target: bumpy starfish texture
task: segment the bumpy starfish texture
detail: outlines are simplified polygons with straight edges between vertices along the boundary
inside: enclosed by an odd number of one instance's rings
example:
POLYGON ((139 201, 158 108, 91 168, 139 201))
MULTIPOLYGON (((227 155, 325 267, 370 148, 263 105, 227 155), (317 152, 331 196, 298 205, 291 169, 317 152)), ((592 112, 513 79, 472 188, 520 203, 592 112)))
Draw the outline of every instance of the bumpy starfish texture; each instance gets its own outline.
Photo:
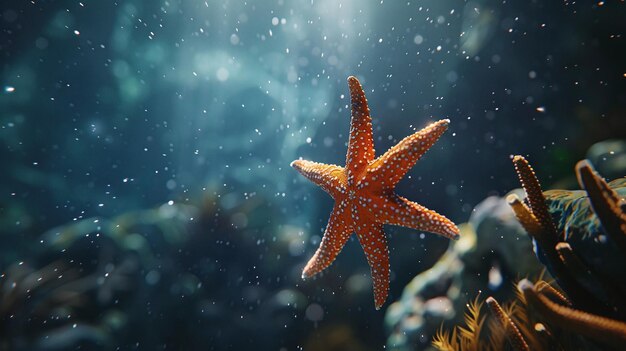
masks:
POLYGON ((389 256, 386 237, 383 230, 383 224, 399 225, 422 231, 432 232, 451 239, 458 239, 459 231, 455 224, 442 215, 395 194, 395 186, 447 129, 450 120, 440 120, 407 137, 375 160, 371 119, 365 95, 358 80, 351 76, 348 80, 352 108, 351 126, 345 167, 329 165, 302 160, 296 160, 290 164, 303 175, 328 193, 336 201, 319 248, 304 268, 302 275, 303 279, 313 276, 328 267, 335 259, 354 231, 364 251, 372 273, 375 305, 377 310, 383 305, 388 295, 389 279, 389 256))

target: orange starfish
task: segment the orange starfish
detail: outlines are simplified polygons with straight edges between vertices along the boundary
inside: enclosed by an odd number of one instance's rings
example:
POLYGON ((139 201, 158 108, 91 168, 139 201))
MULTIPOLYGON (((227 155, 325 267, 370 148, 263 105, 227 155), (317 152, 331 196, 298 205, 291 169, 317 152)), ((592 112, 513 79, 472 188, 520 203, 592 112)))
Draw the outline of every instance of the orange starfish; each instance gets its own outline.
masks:
POLYGON ((359 81, 351 75, 348 79, 352 106, 351 127, 345 168, 335 165, 329 165, 298 159, 290 165, 333 197, 335 204, 319 248, 304 268, 302 275, 303 279, 313 276, 328 267, 335 259, 353 232, 355 231, 371 268, 376 309, 380 309, 387 297, 389 285, 389 256, 386 238, 383 229, 383 224, 393 224, 438 234, 453 239, 458 239, 459 231, 455 224, 443 216, 418 204, 395 194, 395 186, 448 127, 449 120, 441 120, 404 139, 375 160, 371 119, 365 95, 359 81))

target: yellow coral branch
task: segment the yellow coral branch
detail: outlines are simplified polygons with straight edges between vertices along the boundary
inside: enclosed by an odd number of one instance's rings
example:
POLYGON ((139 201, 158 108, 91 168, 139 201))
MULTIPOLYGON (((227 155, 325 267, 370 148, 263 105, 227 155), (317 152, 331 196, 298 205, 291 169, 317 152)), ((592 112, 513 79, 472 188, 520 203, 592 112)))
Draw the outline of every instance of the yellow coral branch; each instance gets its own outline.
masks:
POLYGON ((488 297, 486 301, 488 307, 492 314, 500 324, 505 330, 505 334, 507 338, 513 347, 517 351, 526 351, 530 350, 528 345, 520 331, 512 320, 504 311, 497 301, 492 297, 488 297))
POLYGON ((536 176, 534 171, 528 162, 524 157, 518 155, 513 157, 513 161, 518 177, 527 196, 529 204, 533 214, 544 229, 546 235, 543 239, 547 241, 547 244, 555 245, 557 238, 556 229, 549 212, 545 200, 540 184, 536 176))
POLYGON ((536 287, 537 291, 549 297, 553 300, 558 300, 559 303, 564 305, 571 306, 571 303, 564 294, 559 291, 547 282, 541 280, 536 283, 536 287))
POLYGON ((511 207, 514 212, 520 223, 524 228, 531 236, 535 238, 539 235, 541 235, 542 229, 541 224, 529 208, 521 201, 517 195, 511 193, 506 199, 508 203, 511 207))

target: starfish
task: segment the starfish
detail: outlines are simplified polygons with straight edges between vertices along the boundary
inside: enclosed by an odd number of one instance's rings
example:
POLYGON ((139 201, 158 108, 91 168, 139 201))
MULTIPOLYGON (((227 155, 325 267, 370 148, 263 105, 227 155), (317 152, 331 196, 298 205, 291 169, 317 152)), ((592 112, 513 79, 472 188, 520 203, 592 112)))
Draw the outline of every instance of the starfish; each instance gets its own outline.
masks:
POLYGON ((405 138, 382 155, 375 159, 371 118, 366 98, 360 83, 355 77, 351 76, 348 80, 351 100, 351 126, 345 167, 300 160, 293 161, 290 165, 304 176, 327 192, 336 201, 319 247, 304 269, 302 275, 303 279, 313 276, 328 267, 335 259, 354 231, 364 251, 371 270, 373 284, 375 308, 380 309, 388 296, 389 282, 389 255, 386 237, 383 228, 383 224, 392 224, 434 233, 453 239, 459 239, 459 229, 446 217, 395 194, 395 186, 444 132, 448 128, 449 120, 440 120, 405 138))

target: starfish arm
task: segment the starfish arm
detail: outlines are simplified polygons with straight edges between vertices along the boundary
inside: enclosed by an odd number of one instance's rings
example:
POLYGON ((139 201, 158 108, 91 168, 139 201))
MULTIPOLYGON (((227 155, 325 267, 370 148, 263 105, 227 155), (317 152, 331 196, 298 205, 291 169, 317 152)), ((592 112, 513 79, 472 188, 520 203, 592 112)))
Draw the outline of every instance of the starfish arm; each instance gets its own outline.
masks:
POLYGON ((343 167, 303 160, 295 160, 290 165, 309 180, 320 187, 335 199, 340 194, 345 192, 345 173, 343 167))
POLYGON ((346 159, 346 165, 348 180, 348 184, 354 184, 357 180, 359 176, 366 168, 369 162, 373 161, 375 153, 373 145, 373 136, 371 118, 366 98, 360 83, 354 76, 349 76, 348 81, 351 99, 351 108, 352 112, 351 119, 351 126, 346 159))
POLYGON ((421 157, 438 139, 447 129, 449 124, 449 120, 445 119, 433 123, 421 130, 405 138, 371 163, 368 168, 368 173, 361 182, 361 186, 377 187, 383 189, 393 189, 396 185, 421 157))
POLYGON ((355 230, 360 243, 364 251, 369 265, 371 269, 371 273, 373 285, 375 308, 380 309, 386 300, 388 295, 390 270, 388 249, 386 236, 383 230, 383 225, 372 220, 366 214, 362 214, 355 220, 355 230))
POLYGON ((351 123, 345 167, 324 164, 301 160, 294 161, 291 165, 308 179, 322 188, 335 199, 335 204, 319 248, 305 266, 302 275, 303 279, 313 276, 330 266, 344 246, 351 234, 355 232, 364 251, 371 271, 376 309, 380 309, 388 297, 390 270, 387 240, 383 230, 383 224, 394 224, 434 233, 453 239, 459 238, 459 230, 449 219, 418 204, 398 196, 394 192, 394 187, 446 130, 450 120, 441 120, 404 139, 376 160, 373 142, 372 120, 362 85, 352 75, 348 80, 351 103, 351 123))
POLYGON ((335 259, 353 232, 350 209, 345 201, 341 201, 336 203, 331 214, 328 224, 319 247, 313 256, 308 262, 303 271, 302 278, 305 279, 314 275, 320 272, 329 266, 335 259))
POLYGON ((402 226, 421 231, 425 231, 437 234, 447 238, 456 240, 460 238, 459 230, 454 223, 444 216, 436 212, 400 196, 395 195, 391 195, 377 201, 375 206, 369 206, 370 211, 372 211, 378 220, 382 223, 402 226))

